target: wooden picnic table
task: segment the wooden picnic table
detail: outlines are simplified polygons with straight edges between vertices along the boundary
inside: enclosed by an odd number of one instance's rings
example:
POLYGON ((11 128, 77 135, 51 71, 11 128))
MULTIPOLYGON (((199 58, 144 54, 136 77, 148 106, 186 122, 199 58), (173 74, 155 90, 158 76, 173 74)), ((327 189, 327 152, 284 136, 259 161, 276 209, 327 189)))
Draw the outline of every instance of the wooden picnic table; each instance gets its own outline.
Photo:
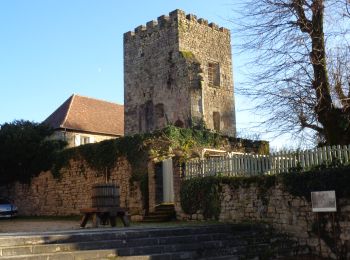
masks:
POLYGON ((98 207, 93 208, 84 208, 79 211, 83 214, 83 216, 80 225, 81 228, 84 228, 89 220, 92 219, 93 227, 98 227, 100 223, 104 224, 105 225, 109 222, 112 227, 115 227, 117 222, 117 217, 119 217, 124 225, 126 227, 130 226, 130 223, 127 211, 122 208, 118 207, 98 207))

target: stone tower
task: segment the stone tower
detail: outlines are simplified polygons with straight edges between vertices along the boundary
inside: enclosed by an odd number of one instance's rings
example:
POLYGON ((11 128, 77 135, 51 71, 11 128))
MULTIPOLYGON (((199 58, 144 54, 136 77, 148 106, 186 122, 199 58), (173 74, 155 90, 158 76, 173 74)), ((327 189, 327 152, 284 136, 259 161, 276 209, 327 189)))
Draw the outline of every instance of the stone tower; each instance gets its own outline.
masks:
POLYGON ((198 19, 193 14, 186 15, 182 10, 175 10, 167 16, 158 17, 157 21, 151 21, 138 27, 132 32, 124 33, 124 91, 125 113, 125 135, 148 132, 164 127, 168 124, 173 124, 182 127, 189 127, 204 123, 206 127, 228 135, 235 136, 235 117, 230 36, 229 30, 218 26, 203 19, 198 19))

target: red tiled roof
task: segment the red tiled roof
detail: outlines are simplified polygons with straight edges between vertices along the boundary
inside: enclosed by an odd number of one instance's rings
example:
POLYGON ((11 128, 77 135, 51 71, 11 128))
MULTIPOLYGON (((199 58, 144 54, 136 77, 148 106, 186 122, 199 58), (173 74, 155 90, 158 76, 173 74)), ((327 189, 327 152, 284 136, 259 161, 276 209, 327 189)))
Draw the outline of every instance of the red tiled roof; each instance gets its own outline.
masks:
POLYGON ((116 136, 124 135, 124 106, 118 104, 77 95, 72 95, 55 111, 43 122, 49 125, 55 129, 65 129, 89 132, 99 134, 115 135, 116 136))

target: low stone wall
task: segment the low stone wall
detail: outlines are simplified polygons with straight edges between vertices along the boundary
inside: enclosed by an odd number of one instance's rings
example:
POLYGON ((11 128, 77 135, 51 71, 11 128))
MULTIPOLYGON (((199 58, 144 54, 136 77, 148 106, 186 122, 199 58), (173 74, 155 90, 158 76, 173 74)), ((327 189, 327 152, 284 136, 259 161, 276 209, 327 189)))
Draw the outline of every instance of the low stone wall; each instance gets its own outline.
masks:
MULTIPOLYGON (((218 220, 225 222, 263 222, 268 223, 278 231, 292 235, 299 240, 300 246, 308 245, 315 254, 319 254, 320 250, 318 235, 318 224, 316 214, 312 212, 311 203, 303 198, 293 196, 283 190, 282 184, 279 184, 262 193, 260 188, 255 185, 233 189, 226 185, 222 185, 221 202, 221 212, 218 220)), ((331 213, 320 213, 321 225, 320 231, 322 256, 337 259, 350 259, 350 201, 341 199, 338 203, 338 211, 335 215, 334 226, 331 213), (333 232, 335 229, 335 237, 333 232)), ((187 215, 182 211, 179 196, 176 196, 176 207, 178 219, 183 219, 202 220, 203 216, 200 211, 192 215, 187 215)))
MULTIPOLYGON (((98 183, 105 183, 106 177, 89 168, 84 161, 71 161, 69 167, 62 169, 59 178, 54 178, 51 172, 44 172, 33 178, 29 184, 25 184, 17 183, 0 188, 0 196, 6 196, 13 200, 18 208, 20 215, 60 216, 75 215, 79 215, 81 208, 91 207, 91 199, 92 185, 98 183)), ((138 220, 142 219, 143 211, 141 191, 138 183, 130 183, 131 171, 131 166, 125 158, 119 158, 114 169, 110 171, 109 181, 116 184, 120 190, 120 201, 121 207, 126 207, 134 220, 138 220)))

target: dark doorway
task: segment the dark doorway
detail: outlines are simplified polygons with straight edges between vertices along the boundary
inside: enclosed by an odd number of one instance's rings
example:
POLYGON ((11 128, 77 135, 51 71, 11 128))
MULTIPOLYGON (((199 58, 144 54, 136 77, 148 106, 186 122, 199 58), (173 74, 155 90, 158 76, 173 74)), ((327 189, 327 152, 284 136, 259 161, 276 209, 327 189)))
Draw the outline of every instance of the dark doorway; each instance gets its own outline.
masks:
POLYGON ((218 112, 213 112, 213 120, 214 130, 219 131, 220 131, 220 120, 221 122, 220 113, 218 112))
POLYGON ((166 124, 165 118, 164 105, 163 103, 157 103, 159 104, 155 105, 154 112, 155 118, 156 128, 163 128, 166 124))
POLYGON ((184 128, 184 123, 179 119, 175 122, 175 126, 180 128, 184 128))
POLYGON ((154 130, 154 109, 152 100, 148 100, 147 102, 139 106, 139 132, 149 132, 153 130, 154 130))

